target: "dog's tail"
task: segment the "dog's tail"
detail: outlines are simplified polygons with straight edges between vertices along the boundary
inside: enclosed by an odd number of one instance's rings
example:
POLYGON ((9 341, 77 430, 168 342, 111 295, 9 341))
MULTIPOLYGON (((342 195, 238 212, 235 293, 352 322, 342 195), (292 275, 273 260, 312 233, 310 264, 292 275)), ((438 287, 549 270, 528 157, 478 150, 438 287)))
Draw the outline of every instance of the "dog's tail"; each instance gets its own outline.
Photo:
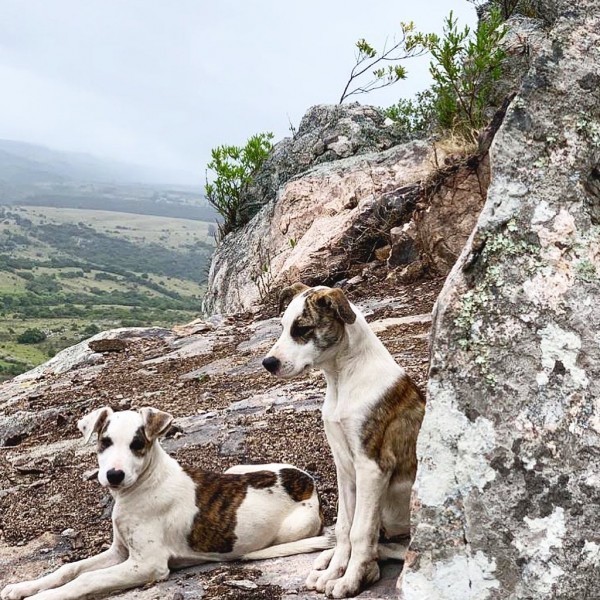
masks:
POLYGON ((279 544, 246 554, 239 560, 259 560, 312 552, 332 548, 335 544, 335 535, 322 535, 320 536, 312 537, 290 542, 279 544))
POLYGON ((381 543, 381 541, 378 545, 378 560, 395 560, 404 561, 408 548, 407 544, 397 543, 381 543))

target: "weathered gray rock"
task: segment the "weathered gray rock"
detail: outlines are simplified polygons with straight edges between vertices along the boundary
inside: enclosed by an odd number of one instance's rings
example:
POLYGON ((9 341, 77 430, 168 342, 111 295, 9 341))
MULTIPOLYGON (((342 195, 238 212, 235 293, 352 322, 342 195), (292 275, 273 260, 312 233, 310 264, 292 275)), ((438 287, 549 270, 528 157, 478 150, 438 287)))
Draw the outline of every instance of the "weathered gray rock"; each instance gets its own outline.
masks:
POLYGON ((98 333, 90 338, 63 350, 45 363, 16 377, 13 381, 19 383, 27 382, 51 374, 57 375, 82 366, 94 364, 102 360, 102 355, 92 349, 94 342, 113 340, 123 341, 128 338, 151 337, 163 337, 172 336, 172 331, 158 327, 131 327, 127 328, 119 328, 98 333))
POLYGON ((513 103, 490 151, 492 178, 485 207, 467 247, 449 277, 439 299, 435 318, 427 412, 420 435, 414 537, 398 590, 405 600, 505 599, 596 598, 600 587, 600 303, 600 236, 598 228, 600 141, 600 87, 592 84, 600 76, 600 8, 596 0, 564 0, 551 3, 558 18, 513 103))
POLYGON ((395 125, 386 124, 385 117, 379 108, 355 103, 342 105, 317 105, 310 108, 303 117, 297 130, 291 138, 285 138, 275 145, 269 157, 255 176, 253 183, 245 193, 244 203, 248 208, 247 218, 251 217, 264 205, 275 198, 278 189, 293 177, 308 170, 311 166, 356 155, 384 150, 406 140, 406 135, 395 125))
MULTIPOLYGON (((492 111, 502 105, 504 98, 519 88, 523 78, 530 68, 532 59, 540 50, 546 36, 546 30, 549 24, 545 17, 531 6, 531 0, 526 0, 530 5, 531 10, 525 12, 536 15, 535 18, 516 13, 506 21, 505 26, 507 30, 501 44, 502 48, 506 54, 502 67, 502 77, 494 83, 490 100, 490 107, 492 111)), ((551 15, 547 15, 548 19, 552 19, 551 15)), ((544 10, 540 6, 539 11, 544 10)))
POLYGON ((412 209, 421 189, 421 184, 435 168, 432 146, 423 141, 412 141, 381 152, 359 155, 316 166, 282 186, 276 199, 269 202, 244 228, 227 236, 217 249, 212 261, 204 309, 208 312, 231 313, 250 309, 274 289, 294 280, 301 279, 307 282, 329 282, 350 263, 366 259, 387 224, 412 209))

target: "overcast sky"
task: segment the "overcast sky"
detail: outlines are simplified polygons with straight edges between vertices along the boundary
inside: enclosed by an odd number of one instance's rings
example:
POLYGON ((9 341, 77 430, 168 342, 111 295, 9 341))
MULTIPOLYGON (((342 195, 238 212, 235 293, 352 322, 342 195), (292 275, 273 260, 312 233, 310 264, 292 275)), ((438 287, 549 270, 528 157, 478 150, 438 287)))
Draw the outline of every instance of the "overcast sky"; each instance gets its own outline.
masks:
MULTIPOLYGON (((461 24, 475 24, 474 6, 463 0, 0 0, 0 138, 15 139, 178 171, 182 183, 202 183, 211 147, 224 143, 242 144, 252 133, 273 130, 277 139, 287 135, 290 120, 296 127, 304 111, 313 104, 337 102, 354 61, 354 43, 363 36, 377 47, 398 31, 398 22, 413 20, 420 31, 441 31, 444 16, 453 8, 461 24)), ((427 59, 406 61, 409 79, 387 89, 359 98, 360 102, 386 106, 429 85, 427 59)))

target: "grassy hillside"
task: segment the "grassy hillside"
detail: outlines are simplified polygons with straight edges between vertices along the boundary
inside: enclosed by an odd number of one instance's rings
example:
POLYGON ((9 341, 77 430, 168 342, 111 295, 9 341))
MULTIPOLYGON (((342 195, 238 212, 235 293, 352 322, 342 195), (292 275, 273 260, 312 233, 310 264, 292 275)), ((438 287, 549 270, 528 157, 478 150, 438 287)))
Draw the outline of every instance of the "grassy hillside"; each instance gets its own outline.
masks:
POLYGON ((200 221, 100 211, 41 207, 0 207, 0 379, 12 376, 44 361, 59 350, 106 328, 137 325, 168 325, 193 319, 198 315, 210 258, 213 249, 212 224, 200 221), (22 335, 32 329, 36 335, 22 335))

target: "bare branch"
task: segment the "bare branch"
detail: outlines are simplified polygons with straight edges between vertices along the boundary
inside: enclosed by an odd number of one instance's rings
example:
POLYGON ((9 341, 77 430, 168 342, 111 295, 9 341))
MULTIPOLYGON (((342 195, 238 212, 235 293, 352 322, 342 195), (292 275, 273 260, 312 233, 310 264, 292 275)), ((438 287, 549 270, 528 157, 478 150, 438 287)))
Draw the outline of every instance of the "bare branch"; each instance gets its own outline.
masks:
POLYGON ((392 46, 388 47, 389 39, 386 40, 381 51, 377 52, 363 39, 355 43, 358 51, 355 55, 355 64, 350 71, 350 75, 339 100, 339 104, 343 103, 345 99, 351 96, 365 93, 391 85, 405 78, 405 70, 399 64, 395 69, 391 66, 385 69, 376 69, 377 65, 383 62, 397 63, 406 59, 421 56, 427 52, 431 36, 418 33, 411 34, 414 27, 412 23, 405 24, 401 23, 401 40, 395 41, 392 46), (364 84, 355 85, 357 80, 370 71, 375 75, 376 79, 364 84))

